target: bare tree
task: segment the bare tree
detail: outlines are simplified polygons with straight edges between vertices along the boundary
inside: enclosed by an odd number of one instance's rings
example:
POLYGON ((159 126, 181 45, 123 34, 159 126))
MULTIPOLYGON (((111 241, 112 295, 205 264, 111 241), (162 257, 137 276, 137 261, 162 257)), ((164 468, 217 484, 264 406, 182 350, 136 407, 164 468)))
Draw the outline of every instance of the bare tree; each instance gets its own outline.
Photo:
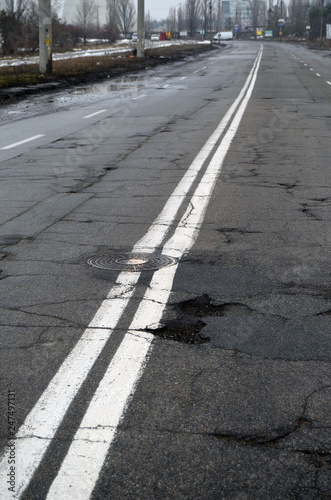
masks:
POLYGON ((168 31, 173 32, 175 32, 177 27, 177 17, 176 8, 174 7, 170 7, 169 12, 166 23, 168 31))
POLYGON ((107 0, 106 3, 106 13, 107 25, 111 27, 117 27, 118 25, 117 3, 117 0, 107 0))
POLYGON ((136 13, 134 3, 130 0, 118 0, 118 14, 119 22, 122 32, 126 35, 130 30, 133 26, 135 19, 135 15, 136 13))
POLYGON ((38 4, 37 0, 31 0, 27 2, 26 9, 24 16, 24 28, 23 32, 26 40, 26 47, 28 47, 32 50, 37 50, 39 43, 39 11, 38 4))
POLYGON ((183 8, 182 4, 179 4, 177 11, 177 28, 179 32, 182 31, 184 31, 185 27, 185 17, 183 8))
POLYGON ((208 27, 210 20, 210 13, 209 8, 210 0, 202 0, 201 9, 202 19, 203 23, 204 37, 206 37, 208 27))
MULTIPOLYGON (((216 32, 220 32, 221 30, 221 0, 217 0, 217 10, 216 27, 216 32)), ((221 39, 219 36, 219 44, 221 40, 221 39)))
POLYGON ((147 11, 146 15, 145 16, 145 29, 147 32, 152 31, 153 31, 154 27, 154 20, 152 20, 151 16, 150 11, 147 11))
POLYGON ((12 17, 16 19, 16 21, 20 21, 26 8, 26 1, 24 4, 24 0, 13 0, 6 0, 5 3, 8 16, 12 17))
POLYGON ((97 19, 98 7, 95 0, 80 0, 80 1, 76 8, 77 9, 76 16, 77 22, 83 29, 84 44, 85 42, 86 44, 88 31, 90 30, 92 25, 96 22, 97 19))
POLYGON ((186 10, 187 27, 191 34, 193 37, 195 33, 198 28, 199 22, 200 0, 186 0, 185 8, 186 10))
POLYGON ((266 18, 265 3, 261 0, 251 0, 250 2, 251 8, 252 22, 252 26, 255 39, 256 37, 256 30, 259 26, 263 26, 265 23, 266 18))
POLYGON ((12 54, 16 52, 20 49, 24 48, 24 36, 22 36, 23 26, 23 16, 26 6, 23 2, 23 0, 5 0, 5 4, 6 10, 0 10, 0 31, 3 39, 2 50, 4 54, 12 54))
MULTIPOLYGON (((60 11, 62 12, 63 5, 61 1, 62 0, 51 0, 52 10, 52 15, 56 15, 60 16, 60 11)), ((36 0, 36 4, 37 3, 39 2, 36 0)))
POLYGON ((118 38, 119 32, 119 28, 118 7, 117 0, 106 0, 106 24, 105 28, 107 37, 109 41, 113 42, 118 38))
POLYGON ((289 6, 289 13, 291 28, 293 32, 300 33, 304 33, 305 31, 306 22, 307 2, 303 2, 302 0, 291 0, 289 6))

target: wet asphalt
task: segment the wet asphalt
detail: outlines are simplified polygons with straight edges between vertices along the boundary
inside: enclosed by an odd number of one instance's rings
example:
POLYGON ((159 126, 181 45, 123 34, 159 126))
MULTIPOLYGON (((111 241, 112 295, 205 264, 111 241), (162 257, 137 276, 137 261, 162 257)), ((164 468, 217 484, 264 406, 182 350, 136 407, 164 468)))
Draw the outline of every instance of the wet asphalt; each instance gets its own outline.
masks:
MULTIPOLYGON (((154 333, 153 349, 124 415, 91 495, 92 499, 330 499, 331 489, 331 437, 330 433, 331 361, 330 222, 331 179, 330 168, 331 65, 328 53, 311 51, 302 46, 266 42, 253 93, 223 166, 194 246, 180 261, 166 309, 160 324, 146 324, 146 332, 154 333)), ((1 148, 39 134, 39 138, 0 152, 1 205, 0 222, 1 395, 1 435, 4 448, 8 439, 7 390, 16 392, 16 427, 20 426, 90 322, 120 273, 88 266, 88 258, 128 253, 152 224, 187 169, 240 92, 261 45, 254 42, 234 42, 217 51, 115 80, 34 97, 1 108, 1 148)), ((154 273, 149 270, 142 272, 134 294, 117 327, 75 397, 22 498, 31 499, 45 498, 100 381, 124 336, 154 273)), ((170 227, 171 235, 184 212, 183 206, 170 227)), ((191 195, 202 174, 191 187, 191 195)))

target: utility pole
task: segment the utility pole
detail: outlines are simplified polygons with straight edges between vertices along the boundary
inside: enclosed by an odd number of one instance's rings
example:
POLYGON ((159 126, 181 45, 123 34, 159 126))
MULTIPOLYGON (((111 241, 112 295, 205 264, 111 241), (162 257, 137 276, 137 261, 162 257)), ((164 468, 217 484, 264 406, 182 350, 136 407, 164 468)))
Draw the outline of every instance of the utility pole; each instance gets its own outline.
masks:
POLYGON ((209 4, 210 18, 210 42, 211 46, 213 44, 212 29, 212 1, 210 0, 209 4))
POLYGON ((221 4, 221 0, 219 0, 218 3, 218 26, 217 30, 218 36, 218 40, 219 46, 221 43, 221 39, 220 35, 222 23, 222 15, 221 4))
POLYGON ((137 27, 138 34, 137 49, 137 57, 139 58, 144 57, 145 34, 144 15, 144 0, 138 0, 138 6, 137 27))
POLYGON ((51 12, 51 0, 39 0, 39 58, 40 74, 52 74, 52 35, 51 12))
POLYGON ((321 15, 320 32, 320 46, 322 46, 323 36, 323 27, 324 9, 324 0, 321 0, 321 15))

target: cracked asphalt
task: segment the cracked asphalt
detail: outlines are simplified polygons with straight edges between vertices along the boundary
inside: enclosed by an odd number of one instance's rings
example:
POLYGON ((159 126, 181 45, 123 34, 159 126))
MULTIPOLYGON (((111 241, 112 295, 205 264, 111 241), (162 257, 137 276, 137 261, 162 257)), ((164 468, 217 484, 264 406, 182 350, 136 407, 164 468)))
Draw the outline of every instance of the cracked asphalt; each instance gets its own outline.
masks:
MULTIPOLYGON (((303 500, 331 498, 331 351, 330 228, 331 180, 330 165, 331 67, 329 53, 311 51, 302 46, 266 42, 252 95, 225 160, 193 247, 180 259, 165 312, 160 323, 149 322, 143 332, 153 335, 153 350, 130 399, 90 496, 94 499, 150 499, 303 500)), ((20 427, 89 324, 119 276, 119 272, 88 267, 87 258, 132 251, 133 246, 144 236, 194 159, 242 89, 260 46, 256 43, 235 42, 209 53, 117 80, 109 87, 109 82, 35 97, 2 107, 1 148, 26 137, 46 134, 31 142, 1 152, 0 270, 1 442, 5 455, 8 438, 7 390, 16 391, 16 428, 20 427)), ((153 278, 153 270, 140 274, 127 308, 63 417, 47 450, 21 497, 25 500, 51 498, 49 491, 74 439, 74 435, 153 278)), ((184 226, 195 208, 187 197, 187 204, 180 208, 169 228, 170 237, 183 216, 184 226)), ((202 172, 194 181, 190 195, 202 177, 202 172)), ((126 295, 120 290, 114 298, 120 300, 126 295)), ((16 473, 20 474, 20 458, 18 454, 16 473)), ((95 420, 95 429, 106 427, 95 420)))

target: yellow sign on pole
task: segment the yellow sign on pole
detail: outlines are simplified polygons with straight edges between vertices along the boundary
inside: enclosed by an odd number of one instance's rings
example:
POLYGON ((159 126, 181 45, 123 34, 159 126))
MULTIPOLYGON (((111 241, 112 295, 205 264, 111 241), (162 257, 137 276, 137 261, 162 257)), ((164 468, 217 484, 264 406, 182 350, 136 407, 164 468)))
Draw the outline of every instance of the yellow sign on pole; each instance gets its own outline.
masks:
POLYGON ((45 44, 48 45, 50 44, 50 41, 48 37, 47 37, 45 41, 45 44))

